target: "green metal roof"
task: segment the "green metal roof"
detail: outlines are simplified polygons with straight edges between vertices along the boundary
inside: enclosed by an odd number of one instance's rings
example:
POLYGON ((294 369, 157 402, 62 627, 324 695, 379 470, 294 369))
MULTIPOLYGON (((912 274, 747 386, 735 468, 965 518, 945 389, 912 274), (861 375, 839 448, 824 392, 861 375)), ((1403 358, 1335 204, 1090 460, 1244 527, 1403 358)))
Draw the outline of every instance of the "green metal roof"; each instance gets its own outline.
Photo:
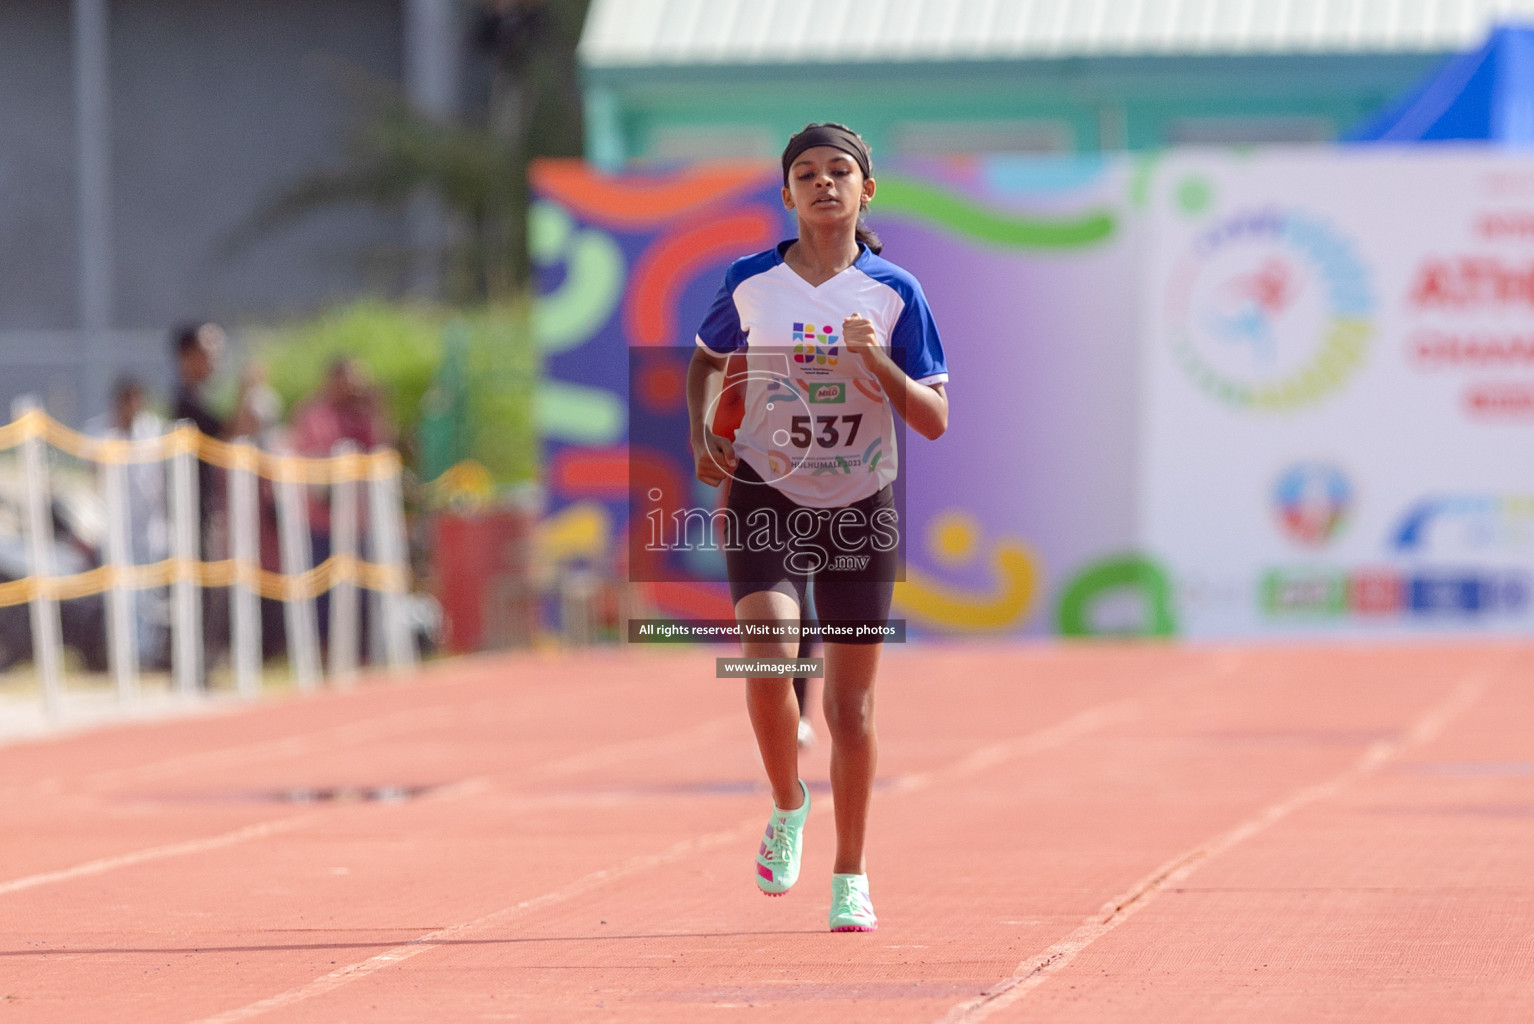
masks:
POLYGON ((1481 40, 1495 21, 1534 20, 1534 0, 592 0, 579 51, 587 68, 875 61, 996 60, 1090 56, 1181 54, 1441 52, 1468 48, 1481 40))

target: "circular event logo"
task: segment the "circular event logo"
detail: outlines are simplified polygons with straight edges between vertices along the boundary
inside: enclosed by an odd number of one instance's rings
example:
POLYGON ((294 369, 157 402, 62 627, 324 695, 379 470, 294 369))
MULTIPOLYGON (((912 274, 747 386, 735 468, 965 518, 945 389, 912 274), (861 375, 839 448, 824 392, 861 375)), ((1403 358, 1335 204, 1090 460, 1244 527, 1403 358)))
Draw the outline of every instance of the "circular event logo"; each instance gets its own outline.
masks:
POLYGON ((1340 386, 1362 362, 1371 336, 1374 301, 1368 274, 1349 242, 1320 221, 1282 208, 1265 208, 1232 215, 1203 230, 1175 268, 1168 287, 1167 332, 1177 361, 1199 387, 1216 398, 1240 408, 1282 410, 1310 404, 1340 386))
POLYGON ((1275 507, 1283 530, 1292 539, 1308 546, 1319 547, 1333 539, 1345 524, 1352 505, 1352 487, 1347 477, 1338 467, 1325 463, 1301 463, 1288 468, 1280 477, 1274 489, 1275 507))

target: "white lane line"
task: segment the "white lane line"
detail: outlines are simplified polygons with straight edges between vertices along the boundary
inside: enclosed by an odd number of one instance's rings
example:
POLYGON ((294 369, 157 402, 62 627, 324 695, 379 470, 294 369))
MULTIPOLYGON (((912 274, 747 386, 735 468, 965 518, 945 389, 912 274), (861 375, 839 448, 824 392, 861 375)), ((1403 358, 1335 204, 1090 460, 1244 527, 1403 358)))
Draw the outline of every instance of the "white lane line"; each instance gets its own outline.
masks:
POLYGON ((1429 742, 1442 733, 1449 723, 1475 703, 1486 686, 1483 679, 1470 679, 1457 686, 1448 698, 1429 710, 1405 732, 1391 739, 1377 741, 1352 765, 1334 777, 1303 788, 1256 813, 1213 840, 1175 858, 1106 905, 1066 937, 1035 956, 1021 962, 1011 976, 978 997, 956 1005, 941 1020, 940 1024, 973 1024, 1014 1003, 1065 968, 1087 947, 1125 922, 1167 888, 1185 880, 1205 862, 1246 841, 1299 810, 1336 794, 1345 786, 1376 771, 1403 752, 1429 742))
MULTIPOLYGON (((748 841, 760 831, 762 818, 754 816, 735 827, 680 842, 659 853, 632 858, 612 868, 596 871, 560 888, 468 922, 423 935, 390 950, 340 968, 300 986, 250 1004, 198 1020, 192 1024, 235 1024, 333 991, 447 943, 632 876, 725 844, 748 841)), ((1020 738, 984 747, 945 767, 905 777, 893 788, 897 793, 918 790, 938 782, 977 773, 1012 758, 1056 748, 1129 715, 1139 703, 1132 698, 1094 708, 1020 738)), ((739 715, 708 722, 676 734, 678 738, 686 736, 709 737, 730 725, 738 726, 739 715)), ((594 752, 550 764, 550 769, 570 770, 598 760, 594 752)), ((830 806, 831 800, 823 799, 821 807, 830 806)), ((654 750, 653 740, 645 749, 654 750)))
MULTIPOLYGON (((310 811, 303 814, 250 825, 221 835, 151 848, 28 876, 0 883, 0 896, 38 886, 62 882, 148 862, 208 851, 289 831, 320 816, 321 811, 310 811)), ((682 749, 717 738, 731 726, 739 727, 738 715, 724 716, 657 737, 619 742, 556 760, 533 765, 515 774, 517 778, 539 778, 569 774, 595 767, 605 766, 634 756, 682 749)), ((451 784, 424 798, 433 801, 463 799, 483 794, 494 788, 494 779, 477 777, 451 784)))
MULTIPOLYGON (((487 698, 465 705, 449 703, 406 708, 293 736, 279 737, 178 755, 167 759, 94 773, 81 778, 82 787, 94 790, 165 775, 182 778, 192 772, 332 750, 338 745, 356 745, 444 726, 465 718, 472 720, 507 707, 505 699, 487 698)), ((478 674, 458 675, 457 670, 475 659, 449 659, 412 677, 436 687, 453 687, 477 684, 478 674)), ((232 712, 273 707, 277 704, 231 704, 232 712)), ((55 778, 29 784, 34 787, 60 787, 65 781, 55 778)), ((542 666, 540 658, 532 660, 541 667, 560 668, 558 658, 542 666)))
MULTIPOLYGON (((220 835, 150 848, 112 857, 102 858, 66 868, 23 877, 0 883, 0 896, 44 885, 68 881, 154 861, 206 852, 253 840, 262 839, 288 832, 317 819, 322 812, 310 811, 301 814, 254 824, 220 835)), ((484 779, 469 779, 429 794, 425 799, 436 801, 455 800, 477 795, 489 788, 484 779)))
POLYGON ((117 869, 159 860, 201 853, 291 831, 315 819, 313 812, 251 825, 220 835, 136 851, 132 853, 90 861, 67 868, 18 878, 0 884, 0 896, 36 887, 100 874, 117 869))
POLYGON ((387 951, 338 969, 302 985, 244 1006, 199 1019, 195 1024, 235 1024, 327 993, 450 942, 503 924, 516 918, 585 894, 606 885, 722 845, 746 842, 761 829, 760 817, 754 817, 726 830, 684 840, 658 853, 634 857, 615 866, 590 873, 564 886, 475 919, 426 934, 387 951))
POLYGON ((1139 710, 1140 699, 1131 698, 1088 709, 1058 723, 1017 738, 982 747, 951 765, 901 778, 888 791, 897 793, 913 791, 977 774, 1016 758, 1057 749, 1075 740, 1112 724, 1134 716, 1139 710))
MULTIPOLYGON (((466 706, 442 705, 409 710, 293 736, 184 755, 167 760, 88 776, 84 782, 95 790, 163 774, 183 778, 197 771, 230 767, 261 760, 271 761, 304 756, 319 751, 331 751, 340 746, 363 744, 443 727, 464 719, 471 720, 487 710, 505 708, 505 701, 482 701, 466 706)), ((677 742, 711 738, 723 731, 725 725, 739 725, 739 716, 723 716, 663 737, 622 741, 545 763, 532 765, 516 774, 544 775, 572 773, 622 760, 639 750, 654 752, 656 743, 677 742)))
POLYGON ((708 743, 737 730, 744 739, 750 735, 744 714, 731 713, 658 737, 647 737, 625 740, 581 752, 535 766, 516 773, 518 777, 540 778, 575 774, 609 766, 636 757, 654 757, 699 744, 708 743))
POLYGON ((279 737, 184 754, 152 762, 94 773, 81 779, 84 789, 99 790, 165 775, 186 778, 198 772, 300 756, 383 739, 390 739, 447 725, 461 714, 472 714, 475 708, 461 708, 450 705, 436 705, 404 710, 291 736, 279 737))
MULTIPOLYGON (((1136 717, 1141 713, 1144 696, 1137 696, 1118 700, 1087 709, 1054 725, 1045 727, 1023 736, 987 745, 946 767, 902 778, 890 787, 890 792, 908 792, 978 774, 1013 759, 1060 748, 1075 740, 1114 724, 1136 717)), ((1246 664, 1246 655, 1237 651, 1219 653, 1211 658, 1208 670, 1191 678, 1180 676, 1169 680, 1156 700, 1165 702, 1169 691, 1194 688, 1224 681, 1236 675, 1246 664)))

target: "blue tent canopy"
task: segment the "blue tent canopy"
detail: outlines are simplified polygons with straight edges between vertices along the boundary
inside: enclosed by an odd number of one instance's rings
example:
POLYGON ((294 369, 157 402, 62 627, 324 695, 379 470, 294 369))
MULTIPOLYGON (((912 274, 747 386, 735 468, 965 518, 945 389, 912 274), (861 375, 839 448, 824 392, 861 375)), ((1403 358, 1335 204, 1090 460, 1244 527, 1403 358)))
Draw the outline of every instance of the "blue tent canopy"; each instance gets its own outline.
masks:
POLYGON ((1534 144, 1534 25, 1504 25, 1495 29, 1479 49, 1450 59, 1445 66, 1376 115, 1344 134, 1345 142, 1406 142, 1461 140, 1487 140, 1507 144, 1534 144))

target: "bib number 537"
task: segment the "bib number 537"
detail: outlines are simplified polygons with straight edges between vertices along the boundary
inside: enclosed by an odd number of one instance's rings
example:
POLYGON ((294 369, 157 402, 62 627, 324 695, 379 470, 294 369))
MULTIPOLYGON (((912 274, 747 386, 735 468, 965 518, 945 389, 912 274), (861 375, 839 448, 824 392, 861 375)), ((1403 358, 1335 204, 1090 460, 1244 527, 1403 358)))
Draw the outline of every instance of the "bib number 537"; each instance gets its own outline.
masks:
POLYGON ((836 416, 832 415, 814 417, 813 421, 817 429, 812 433, 810 416, 792 416, 789 434, 792 445, 805 450, 814 442, 823 448, 832 448, 839 444, 849 447, 855 442, 863 413, 836 416), (838 423, 848 428, 844 439, 838 423))

